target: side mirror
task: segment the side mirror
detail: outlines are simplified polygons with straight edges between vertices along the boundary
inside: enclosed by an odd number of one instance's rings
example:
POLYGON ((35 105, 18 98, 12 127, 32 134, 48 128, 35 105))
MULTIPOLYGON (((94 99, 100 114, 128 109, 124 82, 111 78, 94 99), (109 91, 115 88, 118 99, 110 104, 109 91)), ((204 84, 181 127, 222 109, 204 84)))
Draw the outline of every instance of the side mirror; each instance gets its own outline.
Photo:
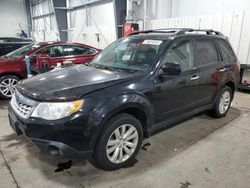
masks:
POLYGON ((179 75, 181 72, 181 65, 177 63, 167 62, 166 63, 165 62, 161 68, 161 74, 166 75, 179 75))

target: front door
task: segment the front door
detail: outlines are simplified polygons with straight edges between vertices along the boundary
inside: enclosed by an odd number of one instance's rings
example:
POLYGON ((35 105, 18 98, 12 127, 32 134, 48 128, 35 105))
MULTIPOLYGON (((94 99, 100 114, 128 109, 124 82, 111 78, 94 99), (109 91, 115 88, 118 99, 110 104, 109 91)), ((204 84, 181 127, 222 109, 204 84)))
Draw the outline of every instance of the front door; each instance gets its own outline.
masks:
POLYGON ((63 64, 64 60, 63 50, 63 46, 61 45, 52 45, 54 46, 49 46, 44 49, 42 53, 45 54, 49 55, 50 56, 50 60, 51 66, 56 66, 57 64, 58 63, 63 64))
POLYGON ((182 71, 179 75, 169 75, 157 76, 155 79, 155 83, 153 93, 154 113, 155 121, 155 125, 169 119, 175 117, 196 107, 197 95, 198 91, 199 75, 198 70, 194 67, 193 52, 193 43, 192 39, 186 39, 180 40, 180 39, 174 41, 170 47, 166 52, 162 61, 161 64, 162 65, 169 62, 173 63, 177 63, 181 65, 182 71))

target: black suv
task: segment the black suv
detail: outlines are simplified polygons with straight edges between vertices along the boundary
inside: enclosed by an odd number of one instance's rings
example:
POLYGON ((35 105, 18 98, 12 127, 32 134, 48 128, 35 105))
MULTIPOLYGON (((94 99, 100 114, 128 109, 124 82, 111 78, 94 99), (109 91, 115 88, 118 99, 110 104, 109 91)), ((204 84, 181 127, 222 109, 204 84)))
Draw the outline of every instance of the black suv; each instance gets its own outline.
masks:
POLYGON ((225 116, 229 109, 239 77, 237 59, 227 39, 221 33, 210 30, 176 29, 166 29, 139 32, 118 40, 102 51, 89 66, 79 65, 49 72, 20 82, 10 103, 9 112, 10 126, 19 134, 23 133, 42 150, 54 155, 60 155, 65 157, 88 158, 101 168, 107 170, 114 170, 130 163, 140 149, 143 139, 149 137, 161 129, 167 128, 172 124, 205 110, 209 110, 214 117, 220 118, 225 116))

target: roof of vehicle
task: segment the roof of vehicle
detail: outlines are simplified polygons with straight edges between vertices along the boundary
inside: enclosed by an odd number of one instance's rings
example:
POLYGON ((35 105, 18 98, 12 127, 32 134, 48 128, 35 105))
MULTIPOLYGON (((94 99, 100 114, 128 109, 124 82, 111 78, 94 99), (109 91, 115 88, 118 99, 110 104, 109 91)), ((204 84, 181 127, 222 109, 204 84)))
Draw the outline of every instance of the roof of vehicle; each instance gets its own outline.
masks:
POLYGON ((171 38, 171 39, 177 37, 185 36, 200 37, 204 36, 205 37, 212 37, 226 39, 228 38, 223 35, 223 34, 217 31, 211 30, 207 30, 184 28, 169 28, 165 29, 162 29, 150 30, 135 32, 130 34, 129 36, 133 37, 133 36, 142 38, 149 39, 167 40, 171 38))
POLYGON ((84 46, 82 45, 86 46, 97 49, 95 47, 80 43, 72 42, 58 41, 52 41, 48 42, 43 42, 35 43, 41 46, 54 45, 66 45, 64 44, 68 45, 66 44, 73 45, 77 45, 84 46))

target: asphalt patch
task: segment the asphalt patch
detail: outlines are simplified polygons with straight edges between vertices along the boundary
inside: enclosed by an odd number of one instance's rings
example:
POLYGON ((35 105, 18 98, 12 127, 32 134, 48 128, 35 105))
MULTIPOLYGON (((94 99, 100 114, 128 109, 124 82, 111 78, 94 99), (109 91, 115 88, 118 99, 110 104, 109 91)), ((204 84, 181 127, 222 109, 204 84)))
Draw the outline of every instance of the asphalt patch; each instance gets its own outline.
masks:
POLYGON ((134 158, 130 163, 123 167, 124 168, 130 168, 135 166, 135 165, 138 161, 138 160, 134 158))
POLYGON ((151 144, 149 143, 145 143, 142 147, 141 149, 145 151, 147 151, 149 146, 151 146, 151 144))
POLYGON ((180 181, 181 186, 180 184, 180 188, 187 188, 192 184, 188 181, 184 182, 185 183, 181 182, 180 181))
POLYGON ((55 171, 55 172, 59 172, 70 169, 72 165, 72 160, 70 160, 64 163, 58 163, 57 166, 58 167, 55 171))

